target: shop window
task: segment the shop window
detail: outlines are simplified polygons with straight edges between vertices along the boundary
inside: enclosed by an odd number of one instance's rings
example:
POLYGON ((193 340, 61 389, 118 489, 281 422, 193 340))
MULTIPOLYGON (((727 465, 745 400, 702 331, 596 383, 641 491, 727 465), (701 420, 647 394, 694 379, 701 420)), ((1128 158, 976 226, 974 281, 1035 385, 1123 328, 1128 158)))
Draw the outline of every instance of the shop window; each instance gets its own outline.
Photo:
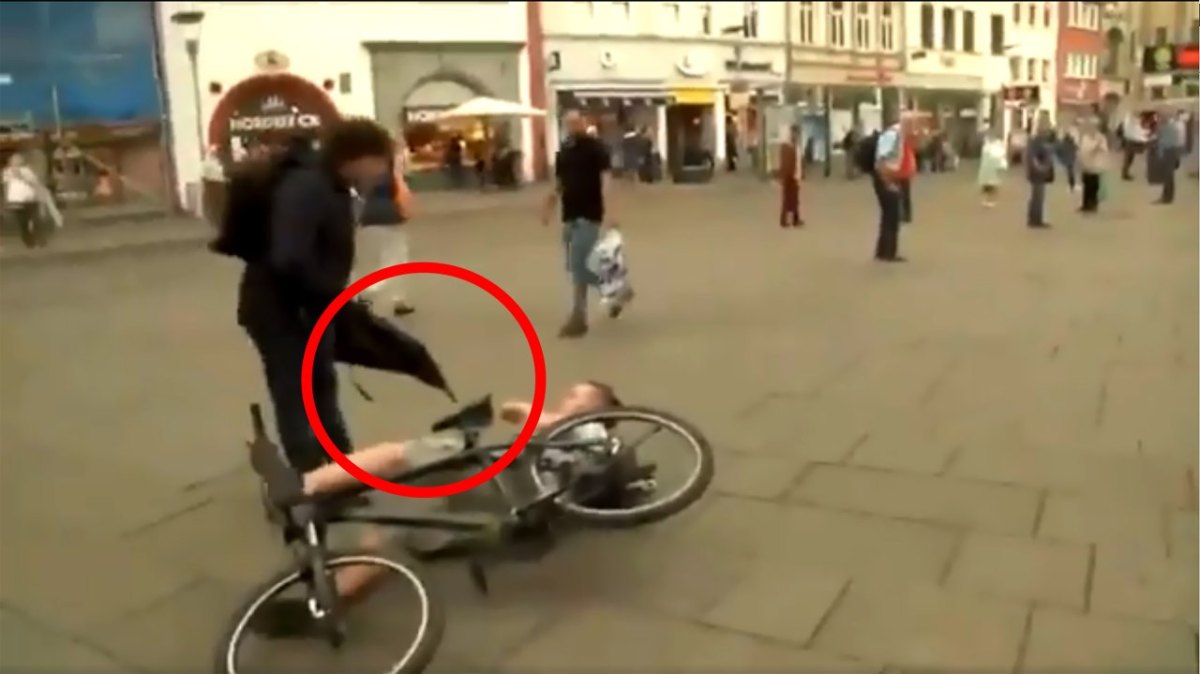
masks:
POLYGON ((963 16, 963 26, 962 47, 963 51, 971 53, 975 52, 975 13, 972 11, 964 11, 963 16))
POLYGON ((1002 55, 1004 52, 1004 41, 1005 37, 1004 26, 1004 16, 997 14, 991 15, 990 40, 991 53, 994 55, 1002 55))
POLYGON ((932 49, 934 45, 935 18, 933 6, 928 3, 924 3, 921 8, 921 46, 926 49, 932 49))
POLYGON ((942 11, 942 49, 946 51, 953 51, 957 48, 956 39, 956 11, 951 8, 944 8, 942 11))

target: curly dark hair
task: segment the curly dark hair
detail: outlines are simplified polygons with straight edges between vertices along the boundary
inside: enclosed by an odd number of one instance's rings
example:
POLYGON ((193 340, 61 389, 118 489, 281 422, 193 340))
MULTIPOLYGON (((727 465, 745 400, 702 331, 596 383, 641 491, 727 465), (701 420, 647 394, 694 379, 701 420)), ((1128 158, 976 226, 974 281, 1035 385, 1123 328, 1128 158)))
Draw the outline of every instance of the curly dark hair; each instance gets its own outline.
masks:
POLYGON ((372 119, 365 118, 344 118, 331 124, 321 138, 321 152, 325 159, 333 166, 337 167, 365 157, 379 157, 391 159, 394 152, 394 143, 388 131, 372 119))

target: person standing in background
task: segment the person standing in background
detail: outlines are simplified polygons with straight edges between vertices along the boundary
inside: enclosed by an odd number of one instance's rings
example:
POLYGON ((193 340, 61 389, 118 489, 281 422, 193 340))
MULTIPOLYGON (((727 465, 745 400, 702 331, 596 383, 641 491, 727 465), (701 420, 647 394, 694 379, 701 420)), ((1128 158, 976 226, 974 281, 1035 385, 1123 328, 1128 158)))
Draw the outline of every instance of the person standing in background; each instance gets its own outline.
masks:
POLYGON ((1045 221, 1045 197, 1046 185, 1052 183, 1054 178, 1054 163, 1053 136, 1047 115, 1039 115, 1035 131, 1031 138, 1025 153, 1026 174, 1030 185, 1030 192, 1027 210, 1027 226, 1036 229, 1045 229, 1051 227, 1045 221))
POLYGON ((1173 116, 1161 115, 1155 139, 1155 150, 1161 178, 1162 190, 1160 198, 1156 203, 1166 205, 1174 203, 1176 187, 1176 176, 1185 143, 1185 131, 1183 125, 1183 112, 1173 116))
POLYGON ((874 144, 875 169, 872 175, 873 187, 880 210, 879 232, 875 249, 875 259, 882 262, 897 263, 907 261, 898 254, 898 242, 900 226, 900 182, 912 176, 905 174, 904 147, 910 138, 908 117, 901 117, 900 121, 892 125, 880 134, 874 144))
POLYGON ((799 152, 800 130, 798 126, 793 125, 789 127, 787 140, 781 144, 779 160, 779 177, 781 188, 781 206, 779 220, 779 227, 785 228, 802 226, 804 222, 799 213, 799 196, 802 167, 804 163, 799 152))
POLYGON ((1121 134, 1123 158, 1121 173, 1122 180, 1133 181, 1132 166, 1136 156, 1145 150, 1147 139, 1147 132, 1138 115, 1131 113, 1125 117, 1121 127, 1121 134))
MULTIPOLYGON (((409 262, 409 241, 404 223, 412 217, 414 200, 405 178, 407 163, 405 148, 397 147, 388 172, 364 191, 357 238, 356 264, 359 268, 357 274, 361 277, 383 268, 409 262)), ((363 292, 363 298, 377 305, 379 301, 388 302, 391 313, 398 317, 411 314, 414 310, 407 297, 404 277, 394 277, 378 283, 363 292)))
POLYGON ((1078 151, 1078 159, 1081 172, 1082 197, 1080 213, 1095 213, 1098 209, 1100 198, 1101 185, 1107 165, 1109 149, 1107 139, 1095 120, 1089 120, 1084 123, 1080 136, 1078 151))
POLYGON ((1057 158, 1062 165, 1065 173, 1069 190, 1073 192, 1077 191, 1077 173, 1078 145, 1077 137, 1078 130, 1074 125, 1062 127, 1059 131, 1055 147, 1057 158))

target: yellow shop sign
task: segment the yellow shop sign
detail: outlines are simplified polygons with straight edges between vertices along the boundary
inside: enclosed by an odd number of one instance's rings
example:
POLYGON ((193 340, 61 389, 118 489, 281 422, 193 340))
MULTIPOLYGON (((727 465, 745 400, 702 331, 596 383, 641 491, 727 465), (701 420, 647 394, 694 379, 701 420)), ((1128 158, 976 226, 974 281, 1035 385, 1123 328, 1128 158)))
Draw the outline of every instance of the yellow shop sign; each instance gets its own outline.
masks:
POLYGON ((712 89, 696 88, 682 88, 671 91, 675 105, 711 105, 715 103, 716 91, 712 89))

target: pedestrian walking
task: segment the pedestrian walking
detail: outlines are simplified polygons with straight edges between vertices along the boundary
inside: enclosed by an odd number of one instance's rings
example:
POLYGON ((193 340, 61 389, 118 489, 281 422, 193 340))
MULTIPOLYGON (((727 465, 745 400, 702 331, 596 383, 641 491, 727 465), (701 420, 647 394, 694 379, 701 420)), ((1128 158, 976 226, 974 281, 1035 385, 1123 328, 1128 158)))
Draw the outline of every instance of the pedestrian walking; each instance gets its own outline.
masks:
POLYGON ((1030 191, 1027 210, 1027 227, 1039 229, 1050 228, 1045 219, 1045 202, 1046 186, 1054 181, 1054 164, 1053 137, 1047 115, 1042 114, 1039 118, 1035 132, 1031 138, 1025 153, 1026 176, 1030 186, 1030 191))
MULTIPOLYGON (((567 270, 571 280, 572 301, 569 315, 559 332, 560 338, 580 338, 588 333, 588 287, 599 287, 600 280, 588 266, 588 259, 600 238, 602 229, 616 226, 611 203, 611 161, 607 147, 589 129, 586 122, 578 111, 571 110, 563 118, 569 134, 557 154, 555 164, 556 188, 545 200, 542 216, 543 225, 548 226, 557 206, 561 207, 562 234, 567 270)), ((609 305, 610 317, 618 317, 632 298, 632 292, 627 292, 609 305)))
POLYGON ((898 252, 901 211, 900 185, 903 180, 911 178, 911 174, 905 174, 905 146, 909 137, 908 118, 902 118, 875 137, 873 145, 865 145, 862 151, 874 154, 874 165, 872 173, 872 183, 879 209, 879 231, 875 248, 875 259, 883 262, 894 263, 906 261, 898 252))
POLYGON ((1077 174, 1078 146, 1077 136, 1078 130, 1074 125, 1061 128, 1056 138, 1055 151, 1056 156, 1064 171, 1068 188, 1072 193, 1078 190, 1077 174))
POLYGON ((1007 169, 1007 150, 1004 142, 998 132, 990 131, 981 152, 980 165, 978 175, 978 182, 981 192, 983 205, 989 208, 994 207, 996 197, 1003 179, 1004 173, 1007 169))
MULTIPOLYGON (((380 269, 406 263, 410 260, 409 238, 405 224, 413 215, 414 199, 405 179, 407 161, 404 152, 396 152, 388 171, 363 193, 357 238, 356 263, 358 276, 362 277, 380 269)), ((405 277, 394 277, 377 283, 363 292, 363 298, 377 308, 386 303, 386 310, 399 317, 413 313, 414 309, 408 298, 405 277)))
POLYGON ((1125 118, 1120 128, 1123 158, 1121 172, 1122 179, 1126 181, 1133 181, 1132 168, 1136 156, 1146 150, 1147 132, 1139 116, 1130 112, 1125 118))
POLYGON ((1161 196, 1156 203, 1166 205, 1174 203, 1176 187, 1176 176, 1185 144, 1184 113, 1180 112, 1172 116, 1161 114, 1154 141, 1156 158, 1158 165, 1162 188, 1161 196))
POLYGON ((1078 152, 1078 159, 1081 172, 1082 196, 1080 213, 1095 213, 1098 209, 1101 196, 1101 189, 1108 160, 1109 149, 1106 136, 1099 127, 1097 120, 1089 119, 1084 124, 1081 130, 1078 152))
POLYGON ((784 228, 804 226, 804 222, 800 215, 799 193, 804 163, 799 155, 800 130, 798 126, 794 125, 789 127, 787 140, 781 144, 779 162, 779 179, 781 187, 781 204, 779 220, 780 227, 784 228))
POLYGON ((50 227, 62 227, 62 217, 51 192, 44 185, 21 153, 17 152, 10 156, 2 173, 6 209, 14 220, 19 230, 22 241, 26 248, 45 247, 48 243, 50 227))

